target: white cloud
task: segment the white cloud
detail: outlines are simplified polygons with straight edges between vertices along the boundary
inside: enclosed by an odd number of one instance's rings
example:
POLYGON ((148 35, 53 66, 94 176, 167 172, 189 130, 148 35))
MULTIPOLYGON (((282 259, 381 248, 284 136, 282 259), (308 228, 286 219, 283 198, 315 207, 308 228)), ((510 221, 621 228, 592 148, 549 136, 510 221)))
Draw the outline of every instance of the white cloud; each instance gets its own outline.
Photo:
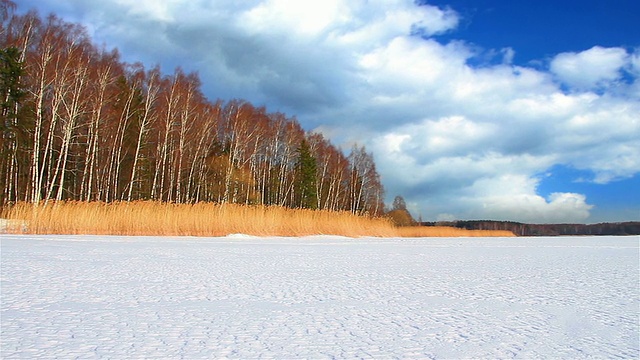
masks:
POLYGON ((398 36, 386 44, 362 56, 360 60, 361 71, 369 83, 378 86, 373 90, 384 90, 391 86, 399 91, 408 92, 413 90, 417 87, 423 86, 434 87, 436 81, 452 75, 448 70, 464 71, 464 63, 470 55, 466 49, 452 44, 448 46, 443 46, 434 40, 426 40, 414 37, 398 36))
POLYGON ((572 52, 562 53, 555 56, 550 65, 551 71, 563 82, 570 86, 582 89, 592 89, 597 87, 604 86, 619 79, 622 75, 621 70, 628 62, 628 55, 626 50, 622 48, 605 48, 596 46, 590 49, 577 53, 572 52))
POLYGON ((276 31, 303 36, 315 36, 332 26, 348 21, 349 15, 348 8, 341 0, 327 0, 320 2, 311 2, 292 0, 268 0, 259 3, 254 7, 240 14, 239 23, 253 33, 267 33, 276 31))
POLYGON ((612 99, 608 97, 583 97, 575 103, 577 107, 573 114, 562 119, 563 121, 554 125, 554 129, 559 134, 549 141, 550 150, 561 154, 561 161, 576 168, 584 170, 590 170, 594 172, 594 182, 602 184, 630 177, 640 171, 640 115, 640 103, 621 99, 612 99))
POLYGON ((501 54, 503 55, 503 61, 502 59, 503 64, 507 64, 508 65, 512 64, 515 56, 515 52, 513 48, 508 47, 501 50, 501 54))
MULTIPOLYGON (((377 109, 389 107, 383 114, 395 114, 393 122, 377 126, 383 135, 368 142, 374 148, 391 189, 404 189, 426 206, 425 214, 452 213, 452 209, 458 209, 456 216, 468 218, 506 218, 523 221, 585 221, 592 207, 582 194, 565 193, 545 198, 537 193, 537 175, 555 164, 562 164, 580 169, 593 171, 594 177, 590 181, 603 184, 628 177, 640 172, 640 123, 640 103, 608 94, 577 91, 566 93, 554 83, 551 74, 529 68, 500 65, 475 69, 465 63, 471 52, 459 51, 436 42, 402 38, 393 40, 388 47, 370 54, 365 69, 372 85, 370 105, 377 109), (510 173, 528 181, 497 181, 510 173), (484 194, 489 189, 498 189, 504 193, 484 194), (435 115, 436 119, 426 120, 421 116, 435 115), (394 151, 389 151, 392 138, 394 151)), ((596 83, 607 77, 599 74, 596 83)))
POLYGON ((472 153, 475 149, 485 147, 492 139, 493 135, 497 129, 491 124, 484 124, 471 121, 462 116, 453 116, 432 120, 427 120, 420 123, 410 123, 384 136, 390 153, 405 152, 414 156, 437 158, 444 154, 448 156, 472 153))
POLYGON ((451 30, 457 27, 459 22, 458 14, 453 10, 449 8, 442 9, 434 6, 422 6, 417 9, 413 9, 411 13, 418 13, 420 20, 413 24, 413 30, 418 32, 423 35, 430 36, 443 33, 451 30))
POLYGON ((584 222, 589 216, 593 205, 588 204, 584 195, 573 193, 554 193, 545 198, 536 193, 536 188, 540 180, 523 175, 504 173, 496 176, 480 177, 471 184, 458 187, 454 196, 442 196, 438 194, 433 195, 433 199, 428 199, 426 209, 430 218, 440 220, 471 219, 469 220, 496 219, 529 223, 563 223, 584 222), (453 214, 446 210, 457 209, 453 214), (443 206, 445 199, 448 203, 443 206))
POLYGON ((584 195, 572 193, 553 193, 547 200, 538 195, 534 194, 522 194, 505 196, 499 195, 477 199, 483 202, 483 211, 470 218, 478 218, 479 215, 489 219, 502 219, 527 223, 582 223, 589 218, 590 211, 593 206, 586 203, 586 199, 584 195))
POLYGON ((472 196, 467 198, 461 198, 468 203, 469 207, 466 211, 466 217, 473 219, 488 215, 487 219, 502 219, 527 223, 536 222, 550 223, 583 222, 589 217, 589 211, 593 206, 586 203, 586 199, 584 195, 572 193, 553 193, 546 199, 536 193, 536 188, 539 180, 523 175, 506 174, 497 177, 485 178, 476 181, 468 190, 472 196))

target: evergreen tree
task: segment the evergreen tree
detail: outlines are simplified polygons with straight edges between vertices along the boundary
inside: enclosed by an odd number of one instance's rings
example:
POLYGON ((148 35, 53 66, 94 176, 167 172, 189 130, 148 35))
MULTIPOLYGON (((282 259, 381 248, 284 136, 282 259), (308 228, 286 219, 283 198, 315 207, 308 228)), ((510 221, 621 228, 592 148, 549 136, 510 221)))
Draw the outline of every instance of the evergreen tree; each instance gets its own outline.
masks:
POLYGON ((317 164, 316 160, 311 153, 311 150, 308 142, 304 138, 297 150, 299 156, 296 166, 296 185, 298 202, 298 206, 305 208, 316 209, 317 205, 316 176, 317 164))
POLYGON ((27 130, 20 127, 19 116, 20 103, 25 94, 21 84, 20 79, 24 72, 23 64, 20 60, 20 51, 14 47, 0 49, 0 164, 0 206, 9 201, 13 201, 17 200, 16 192, 19 168, 17 155, 19 138, 25 138, 21 135, 27 130))
POLYGON ((20 61, 20 51, 14 47, 8 47, 10 48, 0 49, 0 105, 4 128, 10 128, 12 120, 15 121, 17 116, 18 104, 25 94, 21 87, 20 78, 24 72, 23 65, 20 61))

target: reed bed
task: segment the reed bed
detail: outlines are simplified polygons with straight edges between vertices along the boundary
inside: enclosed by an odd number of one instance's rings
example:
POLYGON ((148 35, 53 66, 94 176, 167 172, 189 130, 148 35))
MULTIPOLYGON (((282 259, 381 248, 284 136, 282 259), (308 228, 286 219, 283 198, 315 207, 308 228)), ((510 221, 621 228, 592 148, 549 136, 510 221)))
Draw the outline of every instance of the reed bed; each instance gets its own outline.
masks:
POLYGON ((360 216, 347 212, 338 212, 302 209, 292 209, 275 206, 250 206, 231 204, 201 203, 193 204, 176 204, 147 201, 106 203, 96 202, 55 202, 44 204, 19 203, 3 210, 2 218, 6 218, 5 231, 12 233, 51 234, 172 236, 224 236, 238 233, 259 236, 300 236, 325 234, 352 237, 368 236, 385 237, 475 236, 508 236, 504 234, 490 235, 496 232, 480 232, 444 227, 395 227, 389 219, 360 216))
POLYGON ((95 202, 57 202, 44 205, 36 205, 28 203, 19 203, 6 210, 3 217, 9 219, 7 232, 22 232, 34 234, 138 235, 159 236, 222 236, 238 233, 260 236, 300 236, 321 234, 340 235, 353 237, 364 236, 395 236, 395 229, 388 219, 358 216, 348 212, 317 211, 305 209, 292 209, 274 206, 250 206, 231 204, 199 203, 195 204, 174 204, 146 201, 105 203, 95 202))
POLYGON ((417 237, 415 238, 424 237, 513 237, 515 236, 513 232, 506 230, 470 230, 452 227, 440 226, 411 226, 407 227, 402 227, 396 228, 399 237, 417 237))

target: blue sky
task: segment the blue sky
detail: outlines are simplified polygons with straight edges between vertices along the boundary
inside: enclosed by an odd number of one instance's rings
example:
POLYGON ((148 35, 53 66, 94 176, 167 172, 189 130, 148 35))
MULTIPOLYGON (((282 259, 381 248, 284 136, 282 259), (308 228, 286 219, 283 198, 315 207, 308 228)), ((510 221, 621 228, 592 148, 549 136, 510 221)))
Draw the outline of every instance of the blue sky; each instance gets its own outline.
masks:
POLYGON ((445 7, 450 6, 463 16, 460 26, 453 32, 447 34, 445 38, 457 38, 479 44, 486 48, 495 48, 511 47, 518 50, 513 62, 524 65, 532 61, 537 62, 552 57, 561 52, 574 51, 581 51, 597 45, 608 47, 624 46, 633 48, 638 46, 640 14, 640 2, 633 0, 561 0, 557 1, 523 0, 514 1, 496 0, 434 0, 427 3, 445 7))
POLYGON ((119 48, 125 61, 141 61, 149 66, 160 64, 168 74, 177 66, 200 73, 204 91, 211 99, 243 98, 274 111, 282 111, 297 118, 306 130, 321 132, 346 151, 355 143, 363 144, 373 153, 390 201, 402 194, 413 214, 426 220, 489 219, 534 222, 593 222, 640 220, 640 29, 640 2, 633 0, 598 1, 460 0, 339 0, 311 1, 289 0, 214 1, 196 0, 104 0, 96 3, 79 0, 21 0, 19 10, 38 9, 42 15, 51 11, 70 21, 84 23, 97 43, 119 48))

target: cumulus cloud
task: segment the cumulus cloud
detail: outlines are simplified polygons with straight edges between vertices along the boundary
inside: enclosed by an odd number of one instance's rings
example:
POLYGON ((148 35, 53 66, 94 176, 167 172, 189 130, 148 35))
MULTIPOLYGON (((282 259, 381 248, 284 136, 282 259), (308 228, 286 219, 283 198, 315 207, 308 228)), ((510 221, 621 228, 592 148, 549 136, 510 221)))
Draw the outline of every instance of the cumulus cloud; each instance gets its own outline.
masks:
POLYGON ((348 20, 349 14, 344 12, 348 10, 340 0, 328 0, 321 2, 306 2, 291 0, 267 0, 241 13, 239 17, 239 22, 251 32, 258 33, 273 32, 274 30, 295 35, 296 34, 304 37, 315 36, 337 23, 342 23, 348 20))
POLYGON ((449 31, 457 27, 459 22, 458 14, 453 10, 449 8, 442 9, 434 6, 420 6, 417 11, 420 20, 412 24, 412 31, 421 35, 427 36, 431 36, 449 31))
POLYGON ((580 194, 572 193, 552 193, 546 199, 536 193, 538 180, 524 175, 505 174, 497 177, 478 179, 467 191, 473 196, 468 198, 461 197, 462 201, 466 201, 472 204, 481 202, 482 207, 470 206, 466 212, 465 216, 472 219, 487 215, 489 219, 501 219, 524 222, 562 223, 583 222, 589 217, 590 210, 593 206, 586 203, 586 197, 580 194))
POLYGON ((512 64, 517 48, 492 49, 504 59, 497 65, 471 66, 477 53, 473 46, 461 41, 442 42, 436 35, 454 31, 461 19, 454 9, 418 4, 412 0, 335 0, 304 2, 294 0, 210 1, 175 0, 151 3, 146 0, 115 0, 95 2, 90 6, 80 0, 38 0, 38 5, 56 9, 65 4, 70 19, 89 23, 96 41, 119 47, 128 61, 141 60, 150 65, 161 63, 167 72, 179 64, 188 70, 198 70, 209 97, 242 98, 297 117, 305 128, 320 131, 339 144, 363 143, 373 152, 389 196, 400 194, 427 220, 459 218, 502 219, 537 222, 567 222, 587 220, 592 208, 586 196, 568 191, 545 195, 538 193, 539 175, 558 164, 592 172, 589 181, 604 184, 640 173, 640 50, 630 52, 623 48, 595 46, 584 51, 561 53, 552 58, 546 69, 512 64))
POLYGON ((607 85, 619 79, 622 75, 621 70, 629 61, 629 56, 626 50, 622 48, 605 48, 598 46, 592 48, 578 53, 572 52, 562 53, 555 56, 551 62, 550 67, 551 71, 563 82, 568 85, 580 89, 591 89, 607 85))

